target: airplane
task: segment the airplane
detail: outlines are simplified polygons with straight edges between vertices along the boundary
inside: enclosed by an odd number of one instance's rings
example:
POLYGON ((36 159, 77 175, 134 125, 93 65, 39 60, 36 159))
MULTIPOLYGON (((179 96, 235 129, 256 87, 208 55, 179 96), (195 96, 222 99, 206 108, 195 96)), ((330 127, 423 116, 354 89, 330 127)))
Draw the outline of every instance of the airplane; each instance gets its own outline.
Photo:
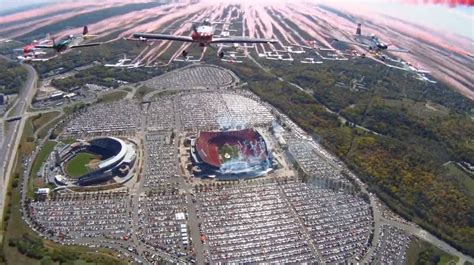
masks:
POLYGON ((123 65, 123 66, 128 68, 126 69, 131 69, 138 68, 144 66, 144 64, 140 64, 141 62, 140 60, 138 61, 137 62, 133 64, 123 65))
POLYGON ((96 36, 94 35, 88 35, 88 27, 84 26, 82 35, 69 35, 65 37, 64 37, 57 42, 56 43, 53 37, 52 41, 52 45, 35 45, 35 48, 53 49, 57 51, 55 52, 61 53, 65 52, 67 50, 74 48, 88 47, 101 45, 103 43, 98 43, 76 44, 73 43, 78 42, 82 42, 82 41, 90 38, 96 36))
POLYGON ((0 43, 5 42, 3 43, 8 43, 13 41, 9 39, 0 39, 0 43))
POLYGON ((38 55, 44 55, 47 54, 39 48, 34 47, 37 45, 46 45, 51 43, 51 41, 48 34, 48 36, 44 39, 40 40, 33 40, 33 42, 24 46, 23 48, 15 49, 13 50, 16 51, 22 51, 24 56, 20 56, 16 57, 21 61, 25 61, 27 59, 37 58, 38 55))
POLYGON ((427 82, 435 84, 437 83, 437 81, 429 79, 425 74, 419 73, 417 74, 415 74, 417 75, 413 77, 416 79, 424 82, 427 82))
POLYGON ((304 60, 299 61, 304 64, 323 64, 323 61, 319 61, 319 60, 317 61, 313 58, 311 57, 307 57, 309 58, 304 58, 304 60))
MULTIPOLYGON (((270 39, 253 38, 243 37, 235 37, 213 38, 214 29, 211 22, 207 18, 199 25, 193 23, 192 27, 193 33, 189 36, 179 36, 162 34, 142 33, 134 33, 133 36, 135 38, 142 41, 155 40, 165 40, 187 42, 194 43, 198 43, 202 47, 211 46, 212 48, 211 44, 224 43, 276 43, 278 40, 270 39)), ((220 58, 224 58, 224 52, 217 53, 220 58)), ((186 57, 188 53, 186 50, 183 50, 182 55, 186 57)))
POLYGON ((234 53, 228 53, 230 54, 221 59, 221 61, 225 62, 234 63, 243 63, 243 61, 242 60, 238 60, 238 57, 243 58, 247 57, 245 56, 238 56, 234 53))
POLYGON ((357 45, 363 47, 369 51, 369 52, 373 52, 376 53, 384 51, 395 52, 403 52, 407 53, 410 51, 406 49, 400 49, 390 48, 388 47, 392 44, 386 44, 373 34, 369 35, 362 35, 361 24, 362 23, 358 23, 357 25, 356 34, 352 37, 354 37, 354 41, 343 41, 336 39, 333 41, 357 45))
POLYGON ((417 67, 412 65, 411 63, 407 62, 402 62, 403 68, 407 70, 408 71, 417 72, 415 73, 429 74, 430 72, 430 71, 417 68, 417 67))
POLYGON ((383 63, 388 67, 393 68, 401 70, 406 71, 412 74, 414 78, 421 81, 433 83, 437 83, 437 81, 432 80, 425 75, 426 74, 430 74, 430 71, 421 69, 413 65, 409 62, 407 62, 399 60, 398 61, 392 60, 393 61, 397 63, 401 64, 401 66, 391 65, 392 64, 383 63))
MULTIPOLYGON (((302 54, 306 52, 303 49, 299 50, 295 50, 293 46, 283 46, 286 50, 286 52, 296 54, 302 54)), ((300 48, 302 48, 301 46, 300 48)))
POLYGON ((108 67, 125 67, 130 66, 125 64, 127 62, 132 60, 125 57, 127 56, 124 54, 124 58, 119 60, 118 63, 114 64, 106 64, 103 66, 108 67))
POLYGON ((414 78, 421 81, 432 83, 437 83, 437 81, 433 80, 432 80, 425 75, 426 74, 430 74, 431 72, 427 70, 420 69, 417 67, 408 62, 403 62, 402 60, 402 65, 401 69, 412 73, 413 75, 414 73, 414 78))
POLYGON ((392 62, 402 65, 400 66, 394 65, 386 63, 384 64, 389 67, 413 73, 424 74, 429 74, 430 72, 431 71, 421 69, 415 66, 409 62, 406 62, 399 59, 398 60, 394 60, 389 58, 392 62))
POLYGON ((196 57, 195 56, 189 55, 187 55, 187 56, 183 58, 179 57, 175 57, 173 60, 173 61, 182 62, 200 62, 200 61, 199 57, 198 59, 192 59, 196 57))
POLYGON ((319 45, 318 42, 314 41, 307 41, 308 45, 300 45, 294 44, 293 46, 314 51, 315 54, 319 57, 324 60, 343 61, 349 60, 348 59, 344 53, 338 50, 331 47, 331 48, 324 47, 319 45))
POLYGON ((39 58, 36 53, 35 55, 29 55, 17 56, 18 61, 22 63, 25 62, 45 62, 56 57, 44 58, 39 58))

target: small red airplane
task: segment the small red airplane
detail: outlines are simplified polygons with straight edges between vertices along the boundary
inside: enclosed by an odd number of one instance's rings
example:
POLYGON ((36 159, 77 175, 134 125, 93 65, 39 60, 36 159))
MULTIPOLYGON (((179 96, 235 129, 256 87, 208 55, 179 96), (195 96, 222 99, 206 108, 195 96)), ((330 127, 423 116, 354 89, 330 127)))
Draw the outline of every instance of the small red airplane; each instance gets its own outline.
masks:
POLYGON ((40 49, 35 46, 40 45, 44 45, 49 44, 52 42, 49 36, 49 34, 45 39, 39 40, 33 40, 33 42, 29 44, 24 46, 23 48, 15 49, 13 50, 16 51, 21 51, 23 52, 23 56, 18 56, 17 58, 21 61, 32 60, 30 59, 38 58, 38 55, 42 55, 47 54, 40 49))
MULTIPOLYGON (((250 38, 246 37, 233 37, 217 38, 213 38, 214 29, 211 22, 207 19, 198 25, 193 24, 193 33, 189 36, 180 36, 163 34, 141 33, 134 33, 133 36, 135 38, 142 41, 153 40, 165 40, 187 42, 198 43, 202 47, 209 46, 216 43, 277 43, 277 40, 273 39, 250 38)), ((188 52, 185 49, 182 54, 185 57, 187 57, 188 52)), ((218 57, 223 58, 224 57, 224 53, 220 52, 218 57)))

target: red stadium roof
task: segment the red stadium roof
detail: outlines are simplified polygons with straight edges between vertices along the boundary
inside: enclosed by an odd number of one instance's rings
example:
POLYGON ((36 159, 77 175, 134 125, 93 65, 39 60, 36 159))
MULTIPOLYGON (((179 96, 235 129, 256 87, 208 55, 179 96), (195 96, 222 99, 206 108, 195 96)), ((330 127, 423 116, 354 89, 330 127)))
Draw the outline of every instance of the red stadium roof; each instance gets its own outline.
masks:
MULTIPOLYGON (((250 155, 252 151, 242 145, 245 142, 256 144, 261 138, 260 134, 254 129, 243 129, 245 130, 231 131, 200 132, 200 133, 196 141, 196 149, 201 159, 206 163, 213 166, 218 167, 222 166, 222 162, 219 156, 219 150, 223 145, 227 144, 233 146, 239 146, 241 153, 250 155)), ((266 157, 266 151, 265 155, 264 160, 266 157)))

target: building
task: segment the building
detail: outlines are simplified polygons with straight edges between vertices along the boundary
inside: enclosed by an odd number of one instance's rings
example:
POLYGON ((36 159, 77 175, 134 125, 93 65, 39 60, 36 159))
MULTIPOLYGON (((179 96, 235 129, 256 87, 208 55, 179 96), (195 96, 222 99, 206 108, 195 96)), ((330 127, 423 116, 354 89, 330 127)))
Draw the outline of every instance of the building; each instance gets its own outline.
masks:
POLYGON ((50 191, 50 189, 48 188, 40 188, 35 192, 36 196, 36 199, 40 201, 43 201, 47 199, 49 195, 50 191))
POLYGON ((191 140, 191 154, 194 167, 193 175, 204 177, 211 177, 221 179, 229 179, 250 178, 264 175, 272 169, 272 160, 271 153, 264 139, 256 129, 250 129, 219 131, 204 131, 200 132, 197 138, 191 140))
POLYGON ((129 179, 136 159, 136 152, 132 143, 128 143, 121 139, 113 137, 105 137, 101 138, 96 138, 89 141, 80 141, 66 146, 59 150, 55 150, 53 155, 55 163, 59 162, 58 168, 60 168, 61 174, 57 174, 54 178, 54 182, 60 186, 73 184, 79 186, 103 185, 117 177, 117 181, 121 182, 129 179), (92 171, 79 177, 79 178, 73 182, 64 169, 69 161, 74 158, 77 153, 86 152, 99 155, 102 159, 97 164, 92 171))

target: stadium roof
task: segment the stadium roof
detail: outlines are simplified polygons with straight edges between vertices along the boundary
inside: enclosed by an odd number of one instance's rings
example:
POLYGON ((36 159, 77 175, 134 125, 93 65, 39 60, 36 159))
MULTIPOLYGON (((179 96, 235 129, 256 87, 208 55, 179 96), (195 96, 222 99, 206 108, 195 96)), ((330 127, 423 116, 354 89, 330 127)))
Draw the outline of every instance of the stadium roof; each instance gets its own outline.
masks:
POLYGON ((122 160, 125 156, 128 150, 128 149, 125 142, 122 140, 118 138, 112 137, 106 137, 108 138, 117 141, 120 145, 120 149, 119 153, 108 159, 100 163, 99 166, 100 169, 109 167, 110 166, 122 160))

